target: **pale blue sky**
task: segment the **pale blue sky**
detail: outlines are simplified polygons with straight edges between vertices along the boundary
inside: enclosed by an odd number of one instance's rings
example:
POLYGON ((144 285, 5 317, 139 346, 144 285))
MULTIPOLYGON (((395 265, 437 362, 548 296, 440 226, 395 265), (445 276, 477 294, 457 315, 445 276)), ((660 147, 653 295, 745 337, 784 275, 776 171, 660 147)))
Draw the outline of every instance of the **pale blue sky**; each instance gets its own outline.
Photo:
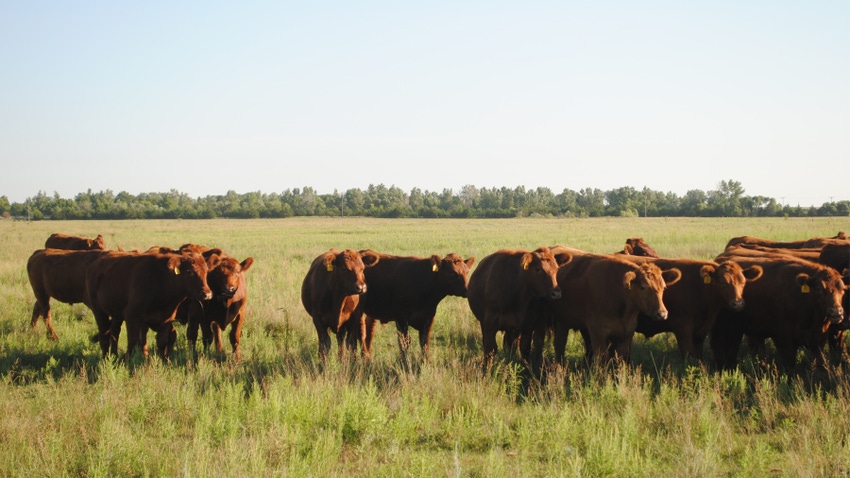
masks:
POLYGON ((313 187, 321 194, 378 184, 435 191, 465 186, 570 189, 635 187, 685 194, 690 189, 715 190, 721 180, 739 180, 749 195, 762 195, 806 206, 850 197, 850 1, 579 2, 560 1, 343 2, 13 2, 0 0, 0 194, 17 203, 41 191, 69 198, 88 189, 135 193, 177 190, 195 196, 313 187))

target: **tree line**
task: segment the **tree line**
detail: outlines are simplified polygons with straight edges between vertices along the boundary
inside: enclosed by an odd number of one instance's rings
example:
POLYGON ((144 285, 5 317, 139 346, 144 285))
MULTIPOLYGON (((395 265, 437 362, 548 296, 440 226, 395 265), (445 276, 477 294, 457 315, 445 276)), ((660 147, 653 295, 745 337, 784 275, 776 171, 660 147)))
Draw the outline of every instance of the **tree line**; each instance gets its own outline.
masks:
POLYGON ((440 192, 417 189, 406 192, 395 186, 371 185, 365 190, 349 189, 343 193, 319 194, 311 187, 287 189, 280 193, 247 192, 242 195, 230 190, 226 194, 194 198, 173 189, 164 193, 142 193, 136 196, 123 191, 116 194, 111 190, 81 193, 70 199, 41 192, 21 203, 10 203, 6 196, 0 196, 0 214, 7 218, 35 220, 94 219, 177 219, 246 218, 281 218, 297 216, 361 216, 391 218, 502 218, 535 216, 558 217, 600 217, 604 216, 647 217, 757 217, 850 216, 850 200, 825 203, 819 207, 786 206, 767 196, 747 196, 740 182, 731 180, 720 182, 716 191, 691 190, 681 197, 673 193, 627 187, 604 191, 594 188, 587 188, 577 191, 566 189, 557 194, 545 186, 530 190, 524 187, 478 188, 469 184, 458 191, 444 189, 440 192))

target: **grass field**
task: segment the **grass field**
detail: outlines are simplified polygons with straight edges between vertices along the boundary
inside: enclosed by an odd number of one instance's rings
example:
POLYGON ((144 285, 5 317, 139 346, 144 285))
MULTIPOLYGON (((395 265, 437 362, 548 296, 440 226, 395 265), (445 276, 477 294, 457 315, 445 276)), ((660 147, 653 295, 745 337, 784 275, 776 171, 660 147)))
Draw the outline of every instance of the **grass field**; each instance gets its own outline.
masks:
POLYGON ((746 234, 785 241, 850 231, 850 218, 769 219, 607 218, 603 219, 385 220, 347 217, 273 220, 0 222, 0 389, 0 476, 455 476, 506 477, 529 476, 695 477, 706 476, 850 476, 850 381, 844 368, 813 372, 802 368, 787 374, 753 360, 745 360, 737 371, 720 374, 680 360, 674 339, 664 334, 647 341, 637 336, 630 365, 608 372, 584 368, 580 340, 570 337, 567 367, 550 366, 544 380, 525 380, 521 365, 501 355, 492 370, 483 371, 479 327, 463 298, 449 297, 440 304, 432 335, 431 361, 423 363, 415 352, 412 371, 400 366, 394 324, 378 329, 372 363, 340 363, 334 354, 325 370, 318 370, 316 332, 300 301, 300 284, 312 259, 330 248, 367 248, 398 255, 458 254, 479 259, 499 249, 563 244, 593 252, 617 252, 628 237, 641 237, 663 256, 710 259, 719 254, 730 237, 746 234), (204 355, 195 363, 186 351, 185 329, 179 326, 177 348, 170 364, 154 358, 131 374, 123 361, 101 360, 99 346, 88 339, 97 329, 86 306, 52 303, 58 342, 48 340, 43 322, 30 329, 33 300, 24 264, 52 232, 93 237, 102 233, 108 247, 129 249, 191 242, 219 247, 240 260, 252 255, 256 262, 247 274, 250 294, 240 362, 204 355))

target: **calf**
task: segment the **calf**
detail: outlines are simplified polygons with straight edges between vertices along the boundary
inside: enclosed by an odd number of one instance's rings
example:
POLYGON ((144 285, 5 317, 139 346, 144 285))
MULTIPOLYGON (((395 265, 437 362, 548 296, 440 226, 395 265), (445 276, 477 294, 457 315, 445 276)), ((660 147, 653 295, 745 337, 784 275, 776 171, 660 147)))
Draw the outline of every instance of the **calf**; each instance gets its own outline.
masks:
POLYGON ((333 248, 314 259, 302 283, 301 296, 302 304, 311 317, 317 332, 319 343, 318 355, 321 362, 326 361, 330 345, 329 329, 336 334, 340 359, 342 359, 345 345, 344 341, 348 335, 350 346, 356 346, 356 342, 352 343, 355 337, 365 337, 365 324, 358 306, 361 294, 367 291, 364 269, 375 265, 380 259, 376 254, 369 252, 363 254, 350 248, 342 251, 333 248))
POLYGON ((385 323, 395 321, 398 334, 398 342, 403 361, 407 364, 407 353, 410 343, 409 326, 417 330, 423 355, 427 358, 431 330, 438 305, 447 296, 466 297, 469 269, 474 264, 475 258, 464 259, 453 252, 441 259, 437 254, 427 258, 387 255, 367 250, 360 253, 373 253, 380 258, 379 262, 364 271, 368 292, 361 295, 359 306, 365 315, 365 354, 371 356, 371 346, 377 322, 385 323))
POLYGON ((50 303, 51 297, 66 304, 85 303, 86 284, 85 279, 86 271, 90 264, 108 252, 99 250, 65 250, 52 248, 35 250, 27 261, 27 272, 29 281, 36 299, 31 316, 31 328, 36 328, 39 317, 43 318, 47 331, 48 337, 53 340, 58 340, 58 336, 53 327, 50 303))
POLYGON ((45 248, 72 250, 105 250, 104 241, 102 235, 98 235, 95 239, 90 239, 58 233, 54 233, 45 241, 45 248))

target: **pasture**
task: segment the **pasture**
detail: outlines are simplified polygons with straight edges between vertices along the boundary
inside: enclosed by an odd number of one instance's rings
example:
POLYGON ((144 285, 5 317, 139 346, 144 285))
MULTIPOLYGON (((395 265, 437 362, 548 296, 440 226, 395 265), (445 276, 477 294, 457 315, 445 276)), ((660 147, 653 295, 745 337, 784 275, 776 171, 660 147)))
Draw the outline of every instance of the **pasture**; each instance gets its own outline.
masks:
MULTIPOLYGON (((334 352, 324 370, 318 366, 316 332, 300 301, 300 285, 312 259, 331 248, 368 248, 392 254, 425 256, 453 252, 478 260, 499 249, 561 244, 602 254, 621 250, 627 237, 643 237, 661 256, 713 259, 731 237, 745 234, 784 241, 850 232, 849 218, 672 219, 652 218, 453 220, 369 219, 350 217, 265 220, 197 220, 0 222, 0 402, 0 476, 625 476, 850 476, 850 380, 844 367, 812 372, 804 367, 786 373, 758 360, 744 360, 737 371, 717 373, 697 363, 682 363, 673 337, 666 333, 648 340, 636 335, 631 364, 610 371, 585 368, 581 339, 571 334, 566 368, 549 364, 543 380, 526 380, 520 364, 501 354, 491 369, 483 372, 480 328, 463 298, 448 297, 440 304, 433 329, 430 361, 422 363, 415 344, 410 371, 400 364, 394 323, 378 328, 371 363, 338 361, 334 352), (247 275, 249 295, 240 362, 208 353, 194 361, 188 353, 184 327, 178 325, 175 355, 168 364, 154 357, 131 373, 123 360, 102 360, 99 346, 89 339, 97 329, 87 307, 51 301, 58 342, 49 340, 42 322, 30 329, 33 298, 26 271, 27 257, 54 231, 91 238, 102 233, 107 248, 144 249, 154 245, 177 246, 189 242, 219 247, 239 260, 255 258, 247 275)), ((123 334, 118 351, 127 347, 123 334)))

